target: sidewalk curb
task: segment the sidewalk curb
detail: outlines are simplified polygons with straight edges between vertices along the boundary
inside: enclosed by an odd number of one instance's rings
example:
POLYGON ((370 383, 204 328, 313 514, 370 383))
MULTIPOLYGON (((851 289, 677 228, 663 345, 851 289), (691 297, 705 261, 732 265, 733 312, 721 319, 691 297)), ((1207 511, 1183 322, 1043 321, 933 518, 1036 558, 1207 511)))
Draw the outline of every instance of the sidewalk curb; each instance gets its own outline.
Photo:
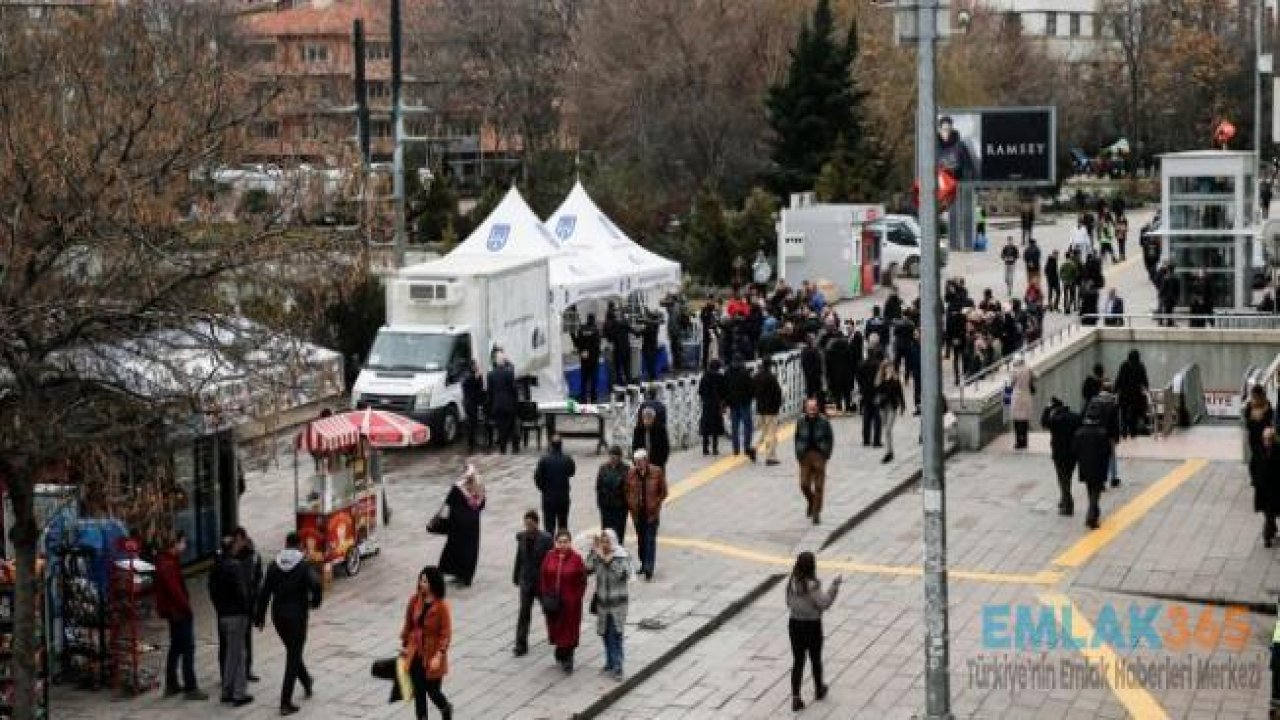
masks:
MULTIPOLYGON (((590 706, 570 716, 575 720, 590 720, 597 717, 630 692, 675 661, 687 651, 720 628, 724 624, 735 617, 765 594, 773 590, 787 577, 787 573, 775 573, 770 575, 741 597, 731 603, 706 622, 635 674, 629 677, 620 685, 597 698, 590 706)), ((922 468, 915 471, 865 506, 831 532, 820 547, 820 551, 829 547, 887 505, 901 496, 920 482, 923 472, 922 468)), ((960 450, 958 444, 953 443, 944 452, 944 460, 950 458, 960 450)))

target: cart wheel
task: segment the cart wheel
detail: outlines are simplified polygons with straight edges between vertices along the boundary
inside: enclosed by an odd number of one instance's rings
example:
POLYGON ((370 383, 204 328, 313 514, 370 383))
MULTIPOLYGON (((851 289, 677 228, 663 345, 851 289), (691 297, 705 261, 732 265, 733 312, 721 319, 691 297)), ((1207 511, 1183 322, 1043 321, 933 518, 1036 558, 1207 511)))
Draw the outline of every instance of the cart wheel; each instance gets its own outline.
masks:
POLYGON ((357 546, 352 546, 348 551, 344 560, 343 567, 348 577, 353 577, 359 574, 362 562, 362 559, 357 546))

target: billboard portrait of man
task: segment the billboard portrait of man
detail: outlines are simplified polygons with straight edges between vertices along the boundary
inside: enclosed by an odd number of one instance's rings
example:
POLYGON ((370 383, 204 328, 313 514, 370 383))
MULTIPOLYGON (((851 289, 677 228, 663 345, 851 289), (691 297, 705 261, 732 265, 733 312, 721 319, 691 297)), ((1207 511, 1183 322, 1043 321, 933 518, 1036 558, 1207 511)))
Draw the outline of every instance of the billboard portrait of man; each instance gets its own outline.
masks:
POLYGON ((980 151, 982 139, 981 117, 975 113, 954 115, 943 115, 939 117, 937 125, 938 140, 937 153, 937 164, 940 169, 944 169, 959 181, 975 180, 981 177, 981 156, 980 151))

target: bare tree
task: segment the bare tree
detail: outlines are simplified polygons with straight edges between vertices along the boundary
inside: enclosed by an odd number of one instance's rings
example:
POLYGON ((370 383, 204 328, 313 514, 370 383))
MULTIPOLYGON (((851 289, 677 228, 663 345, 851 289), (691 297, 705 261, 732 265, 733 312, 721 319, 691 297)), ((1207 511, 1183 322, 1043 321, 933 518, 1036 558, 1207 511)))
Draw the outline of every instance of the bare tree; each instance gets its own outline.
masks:
POLYGON ((9 534, 15 548, 17 581, 14 644, 16 717, 32 718, 34 662, 33 570, 38 529, 33 518, 33 482, 41 468, 118 441, 163 418, 199 416, 211 410, 211 383, 255 377, 260 364, 275 364, 293 356, 294 349, 273 344, 264 328, 229 317, 224 282, 232 273, 253 274, 261 284, 272 285, 289 268, 332 256, 338 243, 284 229, 270 217, 212 227, 184 219, 205 190, 200 180, 221 163, 233 163, 270 94, 250 91, 251 77, 230 21, 216 5, 156 1, 97 5, 90 10, 56 16, 47 27, 33 29, 23 9, 0 9, 0 428, 0 451, 15 518, 9 534), (201 371, 180 360, 197 351, 215 358, 201 371))

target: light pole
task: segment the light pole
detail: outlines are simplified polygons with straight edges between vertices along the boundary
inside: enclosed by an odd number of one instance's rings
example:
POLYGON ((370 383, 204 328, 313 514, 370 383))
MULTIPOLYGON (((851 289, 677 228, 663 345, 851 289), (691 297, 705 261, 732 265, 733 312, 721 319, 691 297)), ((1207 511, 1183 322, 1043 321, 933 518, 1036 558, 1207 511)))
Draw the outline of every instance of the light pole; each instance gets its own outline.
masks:
POLYGON ((1265 14, 1265 0, 1256 0, 1255 7, 1254 29, 1255 33, 1254 60, 1253 66, 1254 74, 1253 142, 1255 155, 1255 167, 1252 204, 1256 218, 1261 218, 1260 197, 1260 188, 1262 177, 1262 139, 1263 135, 1262 122, 1262 99, 1263 51, 1263 29, 1265 14))
POLYGON ((941 350, 942 344, 939 252, 937 236, 937 201, 935 63, 935 44, 938 38, 939 0, 904 0, 900 7, 913 5, 916 14, 918 103, 916 125, 916 173, 919 180, 919 211, 922 236, 920 287, 922 347, 921 371, 922 393, 922 428, 923 576, 924 596, 926 717, 935 720, 950 719, 949 644, 942 411, 941 350))

